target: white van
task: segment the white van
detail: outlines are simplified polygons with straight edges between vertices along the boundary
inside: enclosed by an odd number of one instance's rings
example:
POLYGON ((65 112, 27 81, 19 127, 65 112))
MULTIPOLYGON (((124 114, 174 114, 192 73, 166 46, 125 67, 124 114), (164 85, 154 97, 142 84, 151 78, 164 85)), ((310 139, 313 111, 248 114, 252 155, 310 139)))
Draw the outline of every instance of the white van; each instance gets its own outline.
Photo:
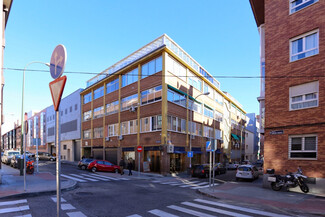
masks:
POLYGON ((2 157, 2 163, 6 164, 10 164, 11 160, 14 155, 16 155, 20 154, 20 152, 15 150, 5 150, 5 151, 2 157))

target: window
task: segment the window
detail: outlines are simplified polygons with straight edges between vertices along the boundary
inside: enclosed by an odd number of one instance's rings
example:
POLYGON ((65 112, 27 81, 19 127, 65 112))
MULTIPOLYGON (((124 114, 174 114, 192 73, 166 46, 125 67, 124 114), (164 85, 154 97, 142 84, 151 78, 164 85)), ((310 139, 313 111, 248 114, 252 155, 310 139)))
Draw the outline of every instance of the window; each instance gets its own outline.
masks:
POLYGON ((222 105, 223 105, 223 97, 216 91, 214 91, 214 97, 216 102, 222 105))
POLYGON ((94 90, 94 99, 96 99, 102 97, 104 94, 104 87, 103 86, 101 87, 97 88, 99 89, 94 90))
POLYGON ((66 150, 67 149, 67 145, 63 145, 63 150, 66 150))
POLYGON ((65 109, 65 114, 67 114, 67 109, 65 109))
POLYGON ((201 114, 202 112, 202 105, 200 103, 196 102, 194 102, 194 105, 192 100, 189 100, 189 104, 188 109, 191 109, 196 112, 201 114), (193 103, 193 108, 192 106, 193 103))
POLYGON ((70 114, 72 111, 72 106, 70 106, 70 114))
POLYGON ((86 121, 91 119, 92 117, 92 112, 90 111, 86 111, 88 112, 84 112, 83 115, 83 121, 86 121))
POLYGON ((318 45, 319 38, 318 35, 318 30, 316 30, 297 37, 293 39, 290 40, 290 47, 291 51, 290 56, 290 62, 294 61, 318 54, 319 50, 318 45))
POLYGON ((83 139, 90 139, 91 137, 91 130, 84 130, 83 133, 83 139))
POLYGON ((307 108, 317 107, 318 105, 318 97, 319 81, 314 81, 316 82, 312 82, 304 84, 291 87, 290 87, 289 91, 290 99, 290 105, 289 110, 297 110, 307 108))
POLYGON ((141 73, 142 75, 141 77, 142 79, 154 74, 158 72, 162 71, 162 58, 161 56, 157 58, 143 65, 142 64, 142 69, 141 73))
POLYGON ((107 104, 106 105, 106 113, 107 115, 115 113, 119 112, 118 111, 118 101, 114 101, 114 102, 107 104))
POLYGON ((125 135, 129 134, 129 123, 127 120, 126 122, 122 122, 121 125, 121 135, 125 135))
POLYGON ((118 134, 118 124, 111 124, 113 125, 108 125, 108 136, 117 136, 118 134))
POLYGON ((75 112, 78 108, 78 105, 76 103, 75 106, 75 112))
POLYGON ((131 120, 130 122, 129 120, 130 134, 132 134, 137 133, 138 129, 138 120, 131 120))
POLYGON ((209 109, 205 104, 204 109, 204 115, 210 118, 214 118, 213 111, 210 107, 209 109))
POLYGON ((193 131, 192 132, 192 135, 195 135, 202 136, 202 125, 198 123, 188 121, 190 122, 188 122, 189 132, 193 131))
POLYGON ((92 93, 87 93, 89 94, 84 95, 84 104, 91 102, 92 98, 92 93))
POLYGON ((94 109, 94 118, 96 118, 100 117, 104 115, 104 106, 101 106, 94 109))
POLYGON ((168 54, 167 63, 167 70, 180 78, 184 80, 186 80, 186 68, 176 60, 171 57, 168 54))
POLYGON ((289 158, 292 159, 317 159, 317 144, 318 142, 317 135, 291 135, 293 136, 289 136, 289 158))
POLYGON ((122 87, 124 87, 137 81, 138 79, 138 68, 135 69, 123 75, 122 76, 122 87))
POLYGON ((201 79, 197 77, 197 76, 190 72, 188 72, 188 84, 189 84, 194 87, 200 91, 202 90, 202 83, 201 79))
POLYGON ((214 131, 212 127, 204 126, 204 134, 203 132, 204 137, 213 138, 214 136, 214 131))
POLYGON ((206 83, 204 83, 204 88, 203 92, 206 93, 210 92, 209 93, 211 94, 207 95, 211 98, 213 98, 213 89, 206 83))
POLYGON ((215 120, 219 121, 220 122, 224 121, 223 120, 223 114, 215 110, 214 115, 215 120))
POLYGON ((186 107, 186 96, 182 94, 176 92, 170 89, 168 89, 167 96, 167 100, 171 102, 175 103, 181 106, 186 107))
POLYGON ((101 127, 99 128, 94 128, 93 132, 94 130, 94 138, 103 138, 103 128, 101 127))
POLYGON ((110 93, 119 89, 119 78, 116 79, 110 82, 106 85, 106 94, 110 93))
POLYGON ((138 95, 136 94, 129 96, 121 99, 121 111, 127 110, 131 108, 132 106, 136 107, 138 103, 138 95))
POLYGON ((162 116, 160 115, 155 116, 151 117, 152 121, 151 124, 152 122, 152 129, 153 131, 157 130, 161 130, 162 126, 162 116))
POLYGON ((149 132, 150 130, 150 118, 148 117, 144 118, 142 118, 141 121, 141 127, 140 125, 141 129, 141 132, 149 132))
POLYGON ((157 86, 159 87, 152 88, 148 90, 141 92, 141 105, 144 105, 153 102, 161 100, 162 96, 162 86, 157 86))
POLYGON ((318 2, 318 0, 290 0, 290 13, 293 13, 302 9, 316 2, 318 2))

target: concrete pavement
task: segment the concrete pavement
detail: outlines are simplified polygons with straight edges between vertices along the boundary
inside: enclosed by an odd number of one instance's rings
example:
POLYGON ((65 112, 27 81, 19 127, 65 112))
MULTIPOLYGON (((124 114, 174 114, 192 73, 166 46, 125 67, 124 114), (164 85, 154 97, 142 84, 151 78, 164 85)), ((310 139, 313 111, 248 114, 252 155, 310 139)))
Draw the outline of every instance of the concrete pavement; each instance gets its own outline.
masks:
MULTIPOLYGON (((26 196, 35 195, 43 193, 55 194, 56 190, 56 177, 50 173, 46 172, 42 172, 37 174, 35 173, 31 175, 26 174, 26 192, 24 189, 24 176, 20 176, 20 171, 9 166, 2 164, 1 172, 2 180, 2 184, 0 184, 0 198, 6 198, 22 196, 26 196)), ((61 191, 72 189, 77 186, 77 182, 72 180, 65 180, 61 179, 61 191)))

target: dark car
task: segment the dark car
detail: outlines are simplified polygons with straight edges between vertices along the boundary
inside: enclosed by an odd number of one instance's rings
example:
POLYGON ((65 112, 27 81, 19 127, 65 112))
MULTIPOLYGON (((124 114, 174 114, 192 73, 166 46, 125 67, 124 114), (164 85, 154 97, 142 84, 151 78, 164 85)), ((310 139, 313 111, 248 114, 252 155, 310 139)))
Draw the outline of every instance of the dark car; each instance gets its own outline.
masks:
POLYGON ((87 169, 91 170, 93 172, 99 171, 103 171, 119 173, 120 171, 120 167, 108 161, 104 160, 94 160, 90 163, 89 164, 87 169))
POLYGON ((225 166, 224 168, 224 165, 220 163, 216 163, 218 164, 215 164, 214 170, 215 174, 220 175, 221 174, 225 174, 227 170, 225 166))
POLYGON ((40 160, 46 160, 55 161, 56 159, 57 158, 49 153, 45 152, 38 152, 39 161, 40 160))
POLYGON ((192 168, 192 172, 191 170, 192 176, 193 177, 205 178, 209 177, 209 164, 205 164, 201 165, 194 165, 192 168))
POLYGON ((95 160, 91 158, 83 158, 85 159, 80 160, 78 164, 78 168, 83 169, 81 170, 86 170, 88 167, 89 163, 90 163, 95 160))

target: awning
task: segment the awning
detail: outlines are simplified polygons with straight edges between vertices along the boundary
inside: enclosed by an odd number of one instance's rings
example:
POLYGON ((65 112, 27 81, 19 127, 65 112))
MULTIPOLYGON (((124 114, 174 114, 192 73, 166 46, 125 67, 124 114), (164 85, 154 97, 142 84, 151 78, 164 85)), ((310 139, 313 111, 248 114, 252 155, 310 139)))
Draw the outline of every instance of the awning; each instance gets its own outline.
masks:
POLYGON ((160 146, 145 146, 144 149, 144 151, 159 151, 160 150, 160 146))
POLYGON ((179 147, 175 146, 174 149, 174 153, 179 154, 185 154, 186 153, 185 148, 186 147, 179 147))
POLYGON ((134 147, 126 147, 121 149, 123 150, 121 151, 125 152, 134 151, 134 147))
POLYGON ((238 136, 234 134, 231 134, 231 135, 234 139, 239 140, 238 136))
POLYGON ((179 93, 185 96, 188 95, 186 93, 170 85, 167 85, 169 89, 175 90, 174 91, 179 93))
POLYGON ((221 154, 221 150, 219 149, 217 149, 216 152, 217 154, 221 154))
POLYGON ((192 148, 193 154, 202 154, 201 148, 193 147, 192 148))

